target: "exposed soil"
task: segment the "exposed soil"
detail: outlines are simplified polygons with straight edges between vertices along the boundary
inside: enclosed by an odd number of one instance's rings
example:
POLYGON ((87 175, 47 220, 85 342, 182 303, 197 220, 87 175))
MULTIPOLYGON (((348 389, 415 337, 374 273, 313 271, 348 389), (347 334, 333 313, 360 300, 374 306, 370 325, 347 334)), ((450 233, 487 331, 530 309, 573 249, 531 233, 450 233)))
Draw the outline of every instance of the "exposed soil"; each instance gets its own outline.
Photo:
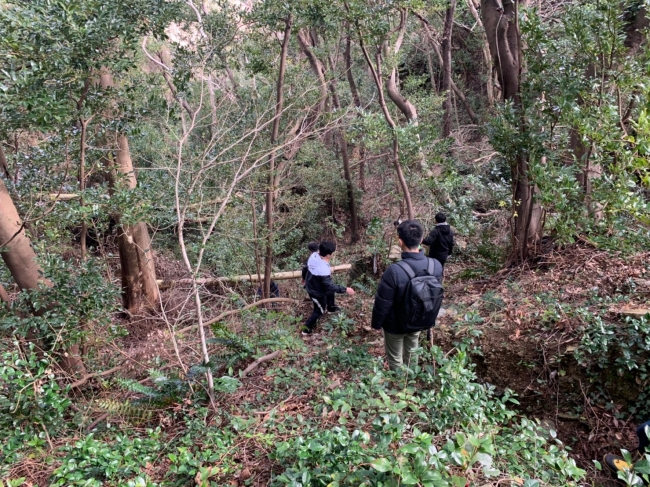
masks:
POLYGON ((499 390, 510 389, 517 393, 522 413, 539 419, 556 428, 560 439, 570 448, 579 465, 589 471, 591 479, 599 485, 610 481, 594 468, 593 460, 601 460, 605 453, 617 453, 622 448, 631 450, 637 446, 634 417, 626 413, 642 390, 647 390, 650 384, 632 375, 622 377, 602 372, 596 381, 571 355, 581 339, 583 323, 579 316, 559 313, 559 317, 550 318, 544 312, 555 304, 569 304, 597 311, 593 296, 625 295, 627 303, 611 308, 604 316, 610 322, 621 321, 620 308, 647 306, 650 289, 648 285, 650 254, 644 253, 625 257, 604 252, 583 243, 553 251, 541 257, 536 265, 521 269, 501 271, 489 279, 469 281, 454 278, 460 271, 459 266, 449 266, 451 278, 445 284, 451 313, 440 321, 434 335, 436 343, 450 349, 455 339, 469 328, 455 312, 477 312, 484 321, 476 326, 483 334, 476 340, 483 353, 474 355, 477 372, 483 381, 496 385, 499 390), (600 386, 614 402, 613 411, 596 402, 590 393, 600 386), (548 303, 534 298, 547 295, 548 303))

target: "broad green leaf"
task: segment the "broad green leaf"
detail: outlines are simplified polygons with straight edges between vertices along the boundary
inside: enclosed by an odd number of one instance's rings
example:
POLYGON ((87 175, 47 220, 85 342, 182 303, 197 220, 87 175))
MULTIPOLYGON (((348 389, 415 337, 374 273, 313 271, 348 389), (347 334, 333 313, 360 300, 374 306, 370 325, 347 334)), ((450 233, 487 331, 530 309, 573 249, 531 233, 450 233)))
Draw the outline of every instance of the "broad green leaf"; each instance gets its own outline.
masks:
POLYGON ((371 467, 380 472, 384 473, 389 471, 393 468, 391 463, 388 459, 384 458, 377 458, 370 463, 371 467))

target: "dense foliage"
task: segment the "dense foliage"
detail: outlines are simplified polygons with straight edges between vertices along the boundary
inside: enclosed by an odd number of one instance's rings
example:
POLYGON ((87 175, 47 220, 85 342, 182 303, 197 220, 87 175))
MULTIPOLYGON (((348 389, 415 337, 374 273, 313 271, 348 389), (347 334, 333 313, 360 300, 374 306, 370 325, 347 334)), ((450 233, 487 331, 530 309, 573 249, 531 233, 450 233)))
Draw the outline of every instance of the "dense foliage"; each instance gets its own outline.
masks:
MULTIPOLYGON (((535 346, 561 332, 557 372, 573 371, 590 384, 575 417, 594 405, 626 424, 648 418, 649 316, 620 317, 620 306, 647 306, 648 265, 617 285, 595 286, 570 303, 560 285, 548 292, 518 293, 514 279, 504 284, 529 313, 509 315, 505 298, 485 288, 508 267, 550 269, 546 256, 576 242, 617 258, 646 251, 650 242, 650 52, 646 46, 648 1, 513 2, 514 16, 497 1, 503 28, 514 27, 518 49, 517 92, 506 96, 504 65, 487 38, 492 1, 261 1, 245 3, 216 0, 4 0, 0 5, 0 226, 10 237, 0 244, 5 265, 0 274, 9 301, 0 307, 0 435, 3 439, 0 474, 10 486, 27 485, 29 472, 40 471, 43 485, 195 485, 354 486, 463 486, 507 482, 518 485, 578 485, 598 467, 579 464, 554 430, 528 417, 511 392, 477 376, 473 360, 481 360, 480 337, 496 314, 538 330, 535 346), (478 279, 482 292, 474 304, 460 304, 447 318, 453 329, 444 346, 420 349, 420 366, 403 378, 386 372, 367 328, 372 296, 395 239, 392 221, 413 214, 429 228, 437 211, 448 212, 458 240, 451 282, 478 279), (324 320, 319 346, 311 348, 295 334, 301 315, 282 309, 248 311, 247 304, 269 294, 252 276, 301 268, 307 242, 324 238, 339 242, 335 263, 353 262, 350 283, 359 293, 346 313, 324 320), (155 268, 163 294, 134 311, 123 296, 144 287, 142 271, 123 278, 133 265, 155 268), (123 244, 135 242, 130 230, 141 223, 153 238, 129 261, 123 244), (532 197, 525 210, 538 227, 519 234, 522 204, 517 187, 523 180, 532 197), (37 285, 21 286, 18 278, 31 273, 37 285), (13 257, 35 251, 36 262, 13 257), (84 370, 65 365, 74 357, 84 370)), ((631 486, 650 473, 643 460, 623 479, 631 486)), ((281 298, 303 298, 298 285, 281 283, 281 298)), ((552 384, 544 347, 544 364, 538 383, 552 384)))

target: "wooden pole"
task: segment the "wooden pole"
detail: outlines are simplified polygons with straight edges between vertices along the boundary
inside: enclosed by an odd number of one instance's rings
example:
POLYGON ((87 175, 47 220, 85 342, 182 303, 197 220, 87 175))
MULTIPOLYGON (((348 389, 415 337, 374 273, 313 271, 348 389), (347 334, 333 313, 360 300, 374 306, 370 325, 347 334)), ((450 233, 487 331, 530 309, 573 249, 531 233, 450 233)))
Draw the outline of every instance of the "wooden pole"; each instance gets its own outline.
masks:
MULTIPOLYGON (((215 278, 202 278, 196 279, 197 285, 203 285, 208 286, 222 283, 245 282, 263 282, 265 275, 253 274, 251 275, 227 276, 215 278)), ((282 280, 297 279, 302 277, 302 270, 292 271, 272 273, 271 280, 282 280)), ((157 280, 158 287, 161 289, 169 288, 178 285, 188 285, 192 284, 192 279, 180 279, 176 280, 170 281, 157 280)), ((332 273, 348 271, 352 268, 352 264, 343 264, 331 267, 332 273)))

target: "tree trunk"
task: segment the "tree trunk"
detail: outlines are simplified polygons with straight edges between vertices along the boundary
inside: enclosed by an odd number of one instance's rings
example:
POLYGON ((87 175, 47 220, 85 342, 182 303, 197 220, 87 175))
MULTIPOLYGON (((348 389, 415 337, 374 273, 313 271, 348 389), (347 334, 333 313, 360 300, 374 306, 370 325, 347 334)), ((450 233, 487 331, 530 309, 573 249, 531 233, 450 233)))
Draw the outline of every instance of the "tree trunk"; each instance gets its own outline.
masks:
MULTIPOLYGON (((527 130, 519 91, 522 66, 521 61, 521 41, 517 15, 519 5, 524 5, 525 1, 511 2, 503 5, 497 0, 482 0, 481 5, 483 20, 492 58, 502 90, 504 100, 511 100, 519 114, 520 125, 519 129, 522 133, 527 130)), ((534 201, 535 187, 529 180, 529 160, 521 147, 511 164, 513 196, 512 233, 512 262, 521 264, 527 259, 529 239, 540 239, 542 230, 541 226, 542 208, 534 201)))
MULTIPOLYGON (((118 227, 118 244, 120 256, 123 300, 124 308, 131 314, 138 312, 144 308, 155 308, 159 302, 159 292, 156 282, 154 259, 147 227, 143 221, 132 225, 123 224, 118 227)), ((116 146, 114 170, 120 175, 123 182, 128 189, 132 190, 136 188, 137 183, 127 137, 119 133, 114 133, 116 146)), ((115 87, 112 75, 104 69, 100 76, 101 87, 105 89, 115 87)))
MULTIPOLYGON (((434 36, 435 31, 425 18, 416 14, 422 22, 425 29, 426 35, 437 57, 441 70, 445 64, 442 53, 441 47, 434 36)), ((452 76, 450 79, 450 86, 453 91, 458 97, 465 108, 473 124, 478 124, 478 118, 473 110, 466 97, 458 87, 454 81, 452 76)), ((428 58, 428 64, 432 66, 429 70, 433 71, 432 65, 433 65, 432 61, 430 58, 430 52, 427 52, 428 58)), ((432 73, 431 75, 432 83, 434 81, 432 73)))
POLYGON ((452 115, 451 87, 452 83, 452 58, 451 54, 453 27, 453 22, 456 5, 456 0, 450 0, 446 12, 443 34, 441 45, 442 57, 443 62, 442 69, 443 71, 441 91, 444 93, 445 99, 443 103, 443 137, 448 137, 451 135, 452 115))
POLYGON ((414 219, 415 216, 410 195, 410 191, 402 170, 399 158, 399 143, 396 131, 396 125, 387 107, 383 90, 381 54, 381 49, 377 49, 374 64, 363 42, 363 38, 359 31, 359 40, 361 49, 378 91, 378 100, 383 114, 392 134, 393 144, 392 143, 393 155, 393 162, 398 182, 402 189, 404 201, 409 219, 414 219))
MULTIPOLYGON (((395 66, 386 82, 386 92, 391 100, 404 116, 409 124, 418 127, 418 120, 417 109, 412 103, 399 92, 397 85, 397 68, 395 66)), ((403 8, 400 12, 400 26, 398 30, 398 35, 394 45, 390 48, 387 41, 383 43, 383 49, 387 57, 392 56, 397 56, 401 48, 406 30, 407 24, 407 11, 403 8)), ((427 171, 427 166, 426 161, 422 150, 418 150, 417 161, 418 168, 422 171, 427 171)), ((419 145, 420 141, 419 134, 415 134, 419 145)))
MULTIPOLYGON (((37 262, 35 253, 31 246, 30 241, 24 231, 23 224, 4 182, 0 178, 0 247, 6 249, 0 254, 16 283, 23 292, 38 289, 40 284, 52 288, 52 282, 42 276, 42 271, 37 262)), ((74 344, 67 349, 60 363, 63 370, 73 375, 78 374, 82 376, 87 372, 79 353, 79 344, 74 344)), ((38 342, 39 337, 33 334, 27 338, 34 342, 38 342)))
POLYGON ((475 20, 481 26, 482 48, 486 70, 486 91, 488 106, 493 108, 494 104, 493 68, 488 41, 483 23, 477 9, 480 4, 480 0, 467 0, 468 6, 475 20))
MULTIPOLYGON (((344 52, 344 56, 346 75, 354 103, 354 104, 357 109, 361 109, 361 101, 352 71, 351 40, 348 24, 346 27, 346 35, 344 52)), ((363 143, 361 140, 359 143, 359 174, 358 172, 359 188, 363 191, 365 191, 365 148, 363 143)))
POLYGON ((352 232, 351 241, 354 243, 358 241, 360 237, 359 232, 359 224, 354 186, 350 169, 348 145, 343 134, 340 130, 337 130, 338 139, 343 163, 344 173, 344 177, 346 181, 349 208, 351 220, 352 232))
POLYGON ((42 277, 42 272, 36 261, 36 255, 24 231, 21 219, 6 187, 4 182, 0 179, 0 245, 7 250, 0 254, 17 284, 22 291, 39 288, 39 282, 51 288, 52 282, 42 277))
MULTIPOLYGON (((272 265, 273 261, 273 247, 274 235, 273 231, 274 219, 275 169, 276 152, 273 147, 269 159, 268 185, 266 199, 266 208, 267 238, 264 269, 265 275, 263 289, 263 298, 269 298, 270 296, 272 265)), ((273 122, 271 138, 271 145, 275 146, 279 133, 280 118, 283 108, 283 96, 284 82, 286 67, 286 61, 292 26, 292 16, 290 13, 285 20, 285 28, 283 41, 281 49, 280 63, 276 91, 276 98, 275 117, 273 122)))
MULTIPOLYGON (((159 292, 156 281, 153 252, 146 222, 139 222, 132 225, 119 225, 118 230, 118 244, 120 252, 121 273, 124 303, 126 309, 132 313, 144 308, 155 308, 159 301, 159 292)), ((127 137, 119 133, 117 137, 116 166, 120 174, 124 176, 129 189, 134 190, 137 184, 128 143, 127 137)))
POLYGON ((10 180, 11 178, 8 167, 8 164, 1 141, 0 143, 0 170, 2 171, 6 178, 10 180))
MULTIPOLYGON (((84 202, 83 193, 85 189, 85 183, 86 179, 85 166, 86 144, 88 124, 89 120, 80 118, 79 122, 81 130, 80 139, 80 150, 79 173, 80 206, 84 206, 84 202)), ((87 239, 88 227, 87 222, 83 220, 80 235, 81 258, 82 262, 86 260, 87 246, 87 239)))
MULTIPOLYGON (((348 206, 350 214, 352 233, 351 239, 354 243, 359 240, 359 226, 355 193, 350 169, 348 145, 341 130, 338 127, 335 131, 336 137, 341 153, 348 197, 348 206)), ((321 88, 321 98, 326 92, 326 84, 324 63, 316 57, 311 48, 311 44, 308 37, 305 32, 300 31, 297 36, 302 50, 308 59, 313 72, 319 80, 321 88)), ((332 96, 332 107, 337 110, 340 109, 340 100, 338 96, 336 78, 333 65, 330 58, 330 68, 332 72, 332 78, 329 84, 329 88, 332 96)))
POLYGON ((360 98, 352 70, 351 45, 351 40, 349 32, 346 37, 345 47, 344 51, 344 55, 346 74, 349 86, 353 99, 354 103, 357 108, 361 108, 361 102, 360 98))

